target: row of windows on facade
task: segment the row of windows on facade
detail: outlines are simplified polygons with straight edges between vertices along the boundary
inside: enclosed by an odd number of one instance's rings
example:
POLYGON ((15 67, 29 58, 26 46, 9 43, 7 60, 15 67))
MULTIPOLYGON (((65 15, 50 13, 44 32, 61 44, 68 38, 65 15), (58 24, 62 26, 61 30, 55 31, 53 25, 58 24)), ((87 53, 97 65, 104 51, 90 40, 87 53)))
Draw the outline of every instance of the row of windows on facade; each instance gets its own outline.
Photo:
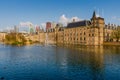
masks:
MULTIPOLYGON (((81 37, 79 38, 68 38, 67 40, 67 38, 64 40, 73 41, 71 40, 76 41, 77 40, 78 42, 78 40, 82 41, 86 41, 86 38, 85 37, 81 37)), ((94 41, 94 38, 88 38, 89 41, 94 41)))
MULTIPOLYGON (((73 34, 71 33, 69 34, 65 34, 65 36, 73 36, 71 35, 75 36, 78 36, 78 33, 75 34, 74 32, 73 34)), ((85 31, 83 34, 81 32, 80 35, 86 35, 85 31)), ((94 36, 94 34, 89 34, 89 36, 94 36)))
MULTIPOLYGON (((105 25, 105 29, 116 29, 119 28, 115 26, 105 25)), ((94 32, 94 29, 90 29, 88 28, 90 27, 86 28, 81 29, 83 28, 79 29, 75 29, 78 30, 82 31, 87 29, 91 32, 94 32)), ((56 30, 52 29, 49 29, 45 32, 54 32, 56 30)), ((65 32, 70 32, 68 31, 72 32, 70 31, 76 31, 73 29, 71 29, 65 32)), ((59 31, 64 31, 64 28, 60 28, 59 31)), ((96 25, 94 26, 99 26, 97 25, 96 25)))
POLYGON ((91 32, 95 31, 93 30, 95 29, 83 28, 79 29, 75 28, 77 29, 72 29, 65 31, 68 32, 77 31, 81 30, 80 31, 86 30, 86 29, 91 32))
MULTIPOLYGON (((49 28, 51 29, 47 29, 46 32, 55 32, 55 28, 49 28)), ((64 28, 59 28, 58 31, 64 31, 64 28)))
MULTIPOLYGON (((93 31, 94 29, 90 29, 91 28, 89 27, 85 28, 78 29, 76 28, 76 30, 81 30, 79 31, 84 30, 85 30, 89 29, 91 30, 89 31, 93 31)), ((55 32, 55 29, 53 28, 49 28, 51 29, 47 29, 46 32, 55 32)), ((64 28, 59 28, 58 32, 59 31, 64 31, 64 28)), ((68 31, 74 31, 75 29, 71 29, 68 31)))
MULTIPOLYGON (((68 37, 66 36, 71 37, 73 36, 71 35, 76 36, 74 35, 76 34, 70 34, 66 35, 68 34, 62 35, 63 34, 57 36, 60 37, 68 37)), ((89 37, 94 37, 96 35, 92 34, 89 34, 89 37)), ((51 36, 51 38, 56 36, 54 35, 49 35, 50 38, 51 36)), ((83 34, 81 33, 80 33, 81 36, 83 34)), ((86 35, 85 32, 84 35, 86 35)), ((76 35, 77 36, 78 36, 78 34, 76 35)))
MULTIPOLYGON (((79 40, 83 41, 81 40, 86 40, 86 37, 82 37, 78 38, 79 37, 75 38, 76 37, 72 38, 73 37, 69 38, 65 38, 66 41, 67 40, 79 40)), ((88 40, 93 41, 94 41, 94 38, 88 38, 88 40)), ((63 38, 61 38, 59 37, 60 40, 65 39, 63 38)))
POLYGON ((110 36, 111 38, 111 35, 116 35, 116 32, 107 33, 106 31, 105 36, 110 36))
MULTIPOLYGON (((77 38, 67 38, 69 39, 66 38, 64 39, 69 41, 70 39, 70 41, 75 40, 73 41, 77 40, 78 42, 79 39, 77 38)), ((80 38, 80 40, 84 40, 85 41, 86 40, 85 36, 84 38, 80 37, 80 38)))
POLYGON ((117 30, 118 27, 112 26, 107 26, 106 24, 105 29, 108 29, 117 30))
MULTIPOLYGON (((71 37, 67 39, 69 40, 78 40, 78 38, 73 37, 75 38, 71 37)), ((63 36, 64 35, 62 35, 58 36, 59 39, 63 39, 63 36), (62 38, 61 38, 61 37, 62 37, 62 38)), ((85 36, 84 38, 82 37, 81 37, 80 36, 80 40, 86 40, 85 36)), ((55 38, 52 34, 50 37, 51 38, 55 38)), ((64 39, 66 40, 67 38, 64 39)), ((92 37, 91 39, 93 39, 92 37)), ((93 33, 93 35, 94 35, 94 34, 93 33)), ((90 39, 89 38, 89 40, 90 40, 90 39)))

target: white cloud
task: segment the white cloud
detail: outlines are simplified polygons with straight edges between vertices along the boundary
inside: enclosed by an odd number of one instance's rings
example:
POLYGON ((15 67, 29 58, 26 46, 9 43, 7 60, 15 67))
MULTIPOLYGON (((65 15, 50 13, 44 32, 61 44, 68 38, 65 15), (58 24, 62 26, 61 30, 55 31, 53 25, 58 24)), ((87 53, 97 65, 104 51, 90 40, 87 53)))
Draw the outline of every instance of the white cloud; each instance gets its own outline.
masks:
POLYGON ((64 15, 60 16, 59 22, 65 25, 69 22, 69 19, 63 14, 64 15))
POLYGON ((81 20, 77 17, 72 17, 70 21, 71 22, 72 22, 74 18, 75 21, 79 21, 81 20))
POLYGON ((23 27, 30 27, 28 26, 33 25, 33 23, 32 23, 28 21, 29 22, 20 22, 20 26, 23 27))
POLYGON ((98 14, 96 14, 96 17, 100 17, 100 15, 98 14))
POLYGON ((75 21, 80 21, 80 20, 77 16, 70 18, 67 17, 63 14, 64 15, 60 16, 59 22, 63 24, 64 26, 68 24, 67 23, 74 21, 72 20, 75 19, 75 21))

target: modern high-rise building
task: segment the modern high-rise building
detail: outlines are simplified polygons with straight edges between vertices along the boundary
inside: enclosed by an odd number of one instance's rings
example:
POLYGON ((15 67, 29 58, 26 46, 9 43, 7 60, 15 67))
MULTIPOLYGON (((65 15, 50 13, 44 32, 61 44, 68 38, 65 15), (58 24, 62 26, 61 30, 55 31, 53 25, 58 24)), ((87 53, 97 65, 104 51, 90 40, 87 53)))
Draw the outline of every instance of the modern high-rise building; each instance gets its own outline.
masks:
POLYGON ((50 29, 52 25, 51 22, 47 22, 46 25, 46 30, 50 29))
POLYGON ((18 26, 14 26, 14 32, 17 33, 19 32, 19 27, 18 26))
POLYGON ((36 27, 35 31, 38 32, 40 31, 40 26, 36 26, 35 29, 36 27))

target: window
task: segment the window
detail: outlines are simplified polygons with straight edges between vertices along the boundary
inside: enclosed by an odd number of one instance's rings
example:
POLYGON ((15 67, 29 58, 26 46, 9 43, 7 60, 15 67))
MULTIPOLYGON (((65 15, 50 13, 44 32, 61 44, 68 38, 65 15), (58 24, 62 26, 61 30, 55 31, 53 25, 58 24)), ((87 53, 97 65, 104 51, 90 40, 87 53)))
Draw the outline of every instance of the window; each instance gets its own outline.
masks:
POLYGON ((84 39, 85 40, 86 40, 85 36, 84 39))
POLYGON ((78 42, 78 37, 77 40, 78 42))
POLYGON ((86 35, 85 31, 84 34, 85 35, 86 35))
POLYGON ((80 40, 82 40, 82 37, 80 37, 80 40))
POLYGON ((74 39, 75 41, 75 38, 74 39))
POLYGON ((90 33, 89 36, 91 36, 90 33))

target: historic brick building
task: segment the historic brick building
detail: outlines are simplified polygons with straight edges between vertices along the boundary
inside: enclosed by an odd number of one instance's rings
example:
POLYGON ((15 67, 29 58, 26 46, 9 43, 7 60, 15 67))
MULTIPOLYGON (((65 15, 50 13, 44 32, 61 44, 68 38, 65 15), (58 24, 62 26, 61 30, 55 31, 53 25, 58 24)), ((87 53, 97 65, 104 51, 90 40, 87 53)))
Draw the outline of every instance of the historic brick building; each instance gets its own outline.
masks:
POLYGON ((114 39, 113 36, 114 34, 119 27, 115 25, 109 23, 108 25, 105 25, 104 30, 104 41, 107 42, 116 41, 115 37, 114 39))
MULTIPOLYGON (((109 37, 107 36, 108 34, 107 34, 109 31, 109 29, 105 27, 105 23, 104 18, 98 17, 96 15, 95 10, 91 19, 92 20, 88 20, 78 21, 76 22, 74 19, 73 22, 69 23, 68 24, 66 27, 62 27, 58 25, 54 28, 50 28, 50 29, 46 31, 48 32, 44 32, 45 36, 45 42, 55 44, 70 44, 85 45, 102 45, 104 41, 111 40, 107 38, 111 38, 110 37, 110 36, 109 37)), ((111 35, 114 30, 115 29, 112 29, 109 34, 109 36, 110 35, 111 35)))
MULTIPOLYGON (((27 36, 25 36, 26 40, 31 40, 36 42, 52 44, 63 44, 67 45, 67 44, 84 45, 103 45, 104 41, 105 42, 120 41, 120 27, 117 26, 112 24, 105 25, 105 23, 104 18, 98 17, 96 15, 95 10, 92 17, 90 20, 77 21, 73 20, 73 22, 69 23, 68 23, 66 27, 62 27, 64 26, 61 24, 56 24, 55 23, 56 27, 51 27, 51 23, 48 22, 47 25, 46 31, 45 31, 42 29, 38 30, 37 34, 32 34, 31 36, 31 34, 27 36)), ((1 38, 0 40, 3 41, 5 38, 6 33, 2 33, 0 34, 1 38)))

